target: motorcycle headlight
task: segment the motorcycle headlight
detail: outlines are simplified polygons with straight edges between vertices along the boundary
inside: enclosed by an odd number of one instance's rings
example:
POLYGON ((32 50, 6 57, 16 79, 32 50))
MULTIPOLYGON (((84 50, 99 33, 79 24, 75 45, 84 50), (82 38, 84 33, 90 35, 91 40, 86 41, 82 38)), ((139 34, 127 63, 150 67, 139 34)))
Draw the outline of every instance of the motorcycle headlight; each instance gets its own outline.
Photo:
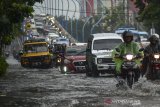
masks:
POLYGON ((57 62, 61 62, 61 58, 59 58, 58 57, 57 62))
POLYGON ((126 54, 126 59, 128 60, 132 60, 133 59, 133 55, 128 54, 127 56, 126 54))
POLYGON ((160 55, 158 54, 154 54, 154 58, 157 59, 159 59, 160 57, 160 55))
POLYGON ((63 68, 64 72, 67 72, 67 67, 65 65, 63 68))
POLYGON ((97 63, 100 64, 102 63, 102 59, 100 57, 98 60, 97 58, 97 63))

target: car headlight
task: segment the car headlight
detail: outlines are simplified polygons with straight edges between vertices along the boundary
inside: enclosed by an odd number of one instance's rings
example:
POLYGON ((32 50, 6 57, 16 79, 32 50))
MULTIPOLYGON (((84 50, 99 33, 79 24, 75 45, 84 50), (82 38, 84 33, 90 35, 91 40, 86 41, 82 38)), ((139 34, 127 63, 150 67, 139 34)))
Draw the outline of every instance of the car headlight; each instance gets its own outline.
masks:
POLYGON ((97 58, 97 63, 100 64, 102 63, 102 59, 100 57, 98 60, 97 58))
POLYGON ((127 61, 128 60, 132 60, 133 59, 133 55, 129 54, 127 55, 126 56, 127 61))
POLYGON ((158 54, 154 54, 154 58, 157 59, 159 59, 160 57, 160 55, 158 54))

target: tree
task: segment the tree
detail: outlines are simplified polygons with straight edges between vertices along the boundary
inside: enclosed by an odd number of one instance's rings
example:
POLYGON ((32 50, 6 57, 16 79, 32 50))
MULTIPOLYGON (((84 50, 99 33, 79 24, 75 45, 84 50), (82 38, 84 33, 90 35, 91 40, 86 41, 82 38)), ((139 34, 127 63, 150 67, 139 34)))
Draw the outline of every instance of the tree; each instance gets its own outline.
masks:
POLYGON ((139 7, 139 13, 138 11, 139 17, 138 15, 137 19, 139 22, 143 22, 145 26, 146 26, 148 30, 153 27, 152 26, 154 23, 154 26, 158 34, 159 33, 160 35, 160 29, 159 24, 160 26, 160 19, 159 21, 160 17, 160 13, 159 15, 160 9, 160 0, 136 0, 135 4, 138 9, 139 7))
POLYGON ((0 3, 0 58, 2 55, 2 49, 4 45, 7 45, 11 43, 12 39, 14 39, 15 35, 16 37, 18 33, 20 33, 21 24, 23 21, 25 17, 33 16, 32 15, 33 11, 34 13, 33 5, 37 2, 43 3, 41 2, 44 0, 1 0, 0 3))
POLYGON ((120 26, 124 25, 125 21, 124 15, 125 16, 123 7, 123 3, 119 3, 119 5, 115 7, 114 7, 110 10, 106 10, 108 13, 105 18, 104 28, 106 32, 112 32, 120 26))
POLYGON ((25 17, 33 16, 32 15, 33 11, 34 13, 33 5, 37 2, 43 3, 41 2, 44 0, 0 0, 0 76, 4 74, 6 74, 5 73, 7 69, 8 65, 5 60, 2 56, 3 51, 2 53, 3 48, 5 45, 9 45, 13 39, 17 36, 22 33, 20 29, 21 29, 21 25, 25 17))

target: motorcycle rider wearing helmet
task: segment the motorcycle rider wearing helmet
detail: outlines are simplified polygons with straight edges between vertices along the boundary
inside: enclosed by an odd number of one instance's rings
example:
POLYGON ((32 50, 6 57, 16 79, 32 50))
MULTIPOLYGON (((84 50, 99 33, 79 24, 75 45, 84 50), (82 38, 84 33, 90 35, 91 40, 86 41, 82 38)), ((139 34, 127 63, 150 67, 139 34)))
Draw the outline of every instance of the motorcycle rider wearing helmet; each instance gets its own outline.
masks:
POLYGON ((136 75, 134 79, 135 79, 135 82, 137 82, 140 76, 140 73, 141 61, 144 55, 142 54, 144 53, 139 51, 140 47, 140 45, 136 42, 133 41, 133 33, 130 31, 124 31, 122 35, 122 37, 124 41, 125 42, 123 42, 116 47, 114 51, 113 49, 112 55, 113 61, 114 61, 116 66, 115 70, 116 72, 115 71, 116 76, 120 76, 123 79, 127 78, 125 76, 125 72, 121 72, 121 67, 123 63, 123 59, 120 59, 115 57, 118 52, 121 56, 122 56, 128 53, 130 53, 134 55, 138 55, 139 56, 138 59, 135 60, 135 61, 138 66, 138 67, 135 74, 136 75), (119 52, 116 51, 117 47, 119 50, 119 52))
POLYGON ((149 40, 150 44, 147 46, 146 47, 144 50, 144 55, 143 64, 142 77, 144 74, 149 81, 149 79, 153 80, 154 79, 151 75, 151 67, 149 59, 149 56, 154 53, 159 53, 160 51, 159 34, 158 36, 158 34, 154 34, 150 36, 148 40, 149 40))

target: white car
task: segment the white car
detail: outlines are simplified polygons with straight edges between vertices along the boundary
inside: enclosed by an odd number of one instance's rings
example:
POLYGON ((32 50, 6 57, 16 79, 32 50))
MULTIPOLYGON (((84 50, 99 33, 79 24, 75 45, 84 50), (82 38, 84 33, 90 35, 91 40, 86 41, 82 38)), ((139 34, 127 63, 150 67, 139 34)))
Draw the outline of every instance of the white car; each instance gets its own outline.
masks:
POLYGON ((100 73, 113 73, 115 69, 115 64, 112 60, 112 52, 114 48, 118 45, 123 42, 123 41, 122 37, 115 33, 99 33, 97 34, 92 34, 88 40, 86 51, 86 75, 89 76, 99 76, 100 73))
POLYGON ((59 37, 61 38, 56 38, 56 44, 66 44, 64 45, 69 46, 69 39, 65 38, 63 38, 59 37))

